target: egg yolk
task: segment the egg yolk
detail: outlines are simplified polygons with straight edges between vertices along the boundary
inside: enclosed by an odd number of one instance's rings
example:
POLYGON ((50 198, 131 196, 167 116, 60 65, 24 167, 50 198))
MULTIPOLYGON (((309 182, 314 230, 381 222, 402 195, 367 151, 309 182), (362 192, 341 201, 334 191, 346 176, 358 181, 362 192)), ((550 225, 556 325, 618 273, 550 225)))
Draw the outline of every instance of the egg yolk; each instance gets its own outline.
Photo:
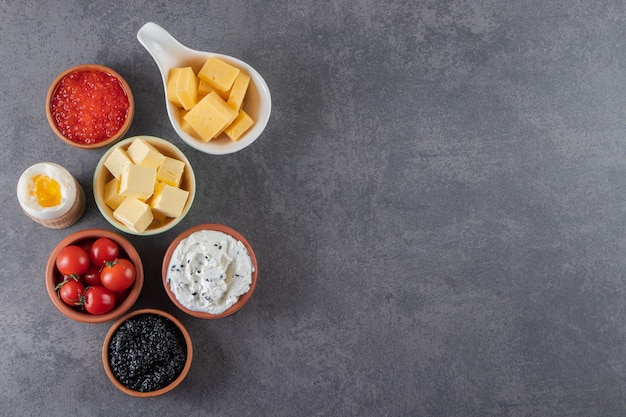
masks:
POLYGON ((37 174, 33 179, 33 186, 30 191, 31 196, 36 197, 37 201, 40 206, 45 208, 57 206, 61 203, 62 197, 60 186, 57 181, 43 174, 37 174))

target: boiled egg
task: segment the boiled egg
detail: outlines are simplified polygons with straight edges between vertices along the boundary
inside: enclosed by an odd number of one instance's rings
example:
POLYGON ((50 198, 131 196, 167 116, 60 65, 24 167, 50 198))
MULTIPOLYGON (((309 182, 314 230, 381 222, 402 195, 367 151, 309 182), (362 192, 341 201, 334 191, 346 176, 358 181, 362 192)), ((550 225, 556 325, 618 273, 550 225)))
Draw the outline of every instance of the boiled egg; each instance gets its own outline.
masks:
POLYGON ((25 170, 18 181, 17 194, 20 205, 27 214, 37 219, 44 220, 52 220, 64 215, 72 208, 77 196, 77 189, 74 177, 64 168, 56 163, 42 162, 34 165, 25 170))

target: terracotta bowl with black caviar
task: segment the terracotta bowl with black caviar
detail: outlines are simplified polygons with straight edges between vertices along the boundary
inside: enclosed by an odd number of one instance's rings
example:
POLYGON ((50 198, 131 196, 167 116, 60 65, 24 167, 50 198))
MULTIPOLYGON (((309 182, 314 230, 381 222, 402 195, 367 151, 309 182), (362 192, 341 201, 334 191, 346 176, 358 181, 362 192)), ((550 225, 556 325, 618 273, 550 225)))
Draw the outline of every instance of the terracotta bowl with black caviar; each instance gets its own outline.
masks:
MULTIPOLYGON (((48 294, 56 308, 64 315, 76 321, 91 324, 102 323, 112 321, 120 317, 129 311, 138 299, 144 283, 144 270, 140 256, 136 249, 126 238, 119 234, 108 230, 94 228, 79 231, 71 234, 62 239, 51 252, 46 266, 45 277, 45 283, 48 294), (60 273, 56 263, 57 258, 63 249, 69 246, 78 246, 87 251, 98 238, 107 238, 114 242, 119 248, 118 258, 128 260, 134 265, 135 277, 133 284, 126 290, 114 293, 114 307, 108 312, 101 314, 93 314, 88 312, 84 306, 66 304, 60 297, 58 287, 67 277, 60 273)), ((84 283, 84 287, 88 288, 90 284, 84 283)))
POLYGON ((135 113, 135 101, 130 87, 123 77, 113 69, 99 64, 81 64, 67 69, 57 76, 49 87, 46 98, 46 115, 50 126, 55 134, 66 143, 72 146, 83 149, 95 149, 108 146, 120 140, 130 128, 135 113))
POLYGON ((182 323, 172 315, 164 311, 155 309, 140 309, 127 314, 114 323, 105 337, 102 352, 102 359, 105 372, 114 386, 126 394, 136 397, 153 397, 165 394, 180 385, 187 375, 191 366, 193 353, 191 338, 182 323))

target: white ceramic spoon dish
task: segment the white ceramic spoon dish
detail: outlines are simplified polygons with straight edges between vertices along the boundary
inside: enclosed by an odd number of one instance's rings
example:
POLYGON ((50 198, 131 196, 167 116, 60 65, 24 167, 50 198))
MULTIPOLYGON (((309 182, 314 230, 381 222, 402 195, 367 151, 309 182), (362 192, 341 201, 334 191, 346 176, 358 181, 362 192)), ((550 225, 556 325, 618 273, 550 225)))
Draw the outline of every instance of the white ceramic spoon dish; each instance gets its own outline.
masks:
POLYGON ((188 134, 181 129, 179 121, 179 109, 165 98, 167 111, 171 124, 181 139, 194 148, 207 154, 222 155, 236 152, 248 146, 260 136, 267 124, 271 113, 271 96, 266 82, 256 70, 245 62, 233 57, 216 53, 193 50, 181 44, 165 30, 154 22, 148 22, 137 33, 138 40, 149 52, 159 68, 162 78, 164 93, 166 93, 167 79, 170 69, 178 67, 192 67, 196 73, 210 56, 216 56, 233 65, 247 72, 252 78, 245 98, 244 109, 253 119, 255 123, 238 141, 232 141, 223 135, 210 141, 205 142, 188 134))

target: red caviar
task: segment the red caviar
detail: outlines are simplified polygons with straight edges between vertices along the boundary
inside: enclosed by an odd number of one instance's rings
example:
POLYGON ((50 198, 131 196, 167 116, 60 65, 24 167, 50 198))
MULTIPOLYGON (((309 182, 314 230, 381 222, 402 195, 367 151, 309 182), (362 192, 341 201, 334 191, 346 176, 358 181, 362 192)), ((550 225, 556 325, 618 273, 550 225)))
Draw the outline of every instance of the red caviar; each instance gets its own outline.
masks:
POLYGON ((105 140, 115 135, 121 128, 125 122, 128 115, 129 105, 129 100, 119 80, 114 76, 108 73, 100 71, 74 71, 63 77, 56 87, 51 102, 51 112, 58 128, 65 137, 73 141, 84 144, 94 144, 105 140))

